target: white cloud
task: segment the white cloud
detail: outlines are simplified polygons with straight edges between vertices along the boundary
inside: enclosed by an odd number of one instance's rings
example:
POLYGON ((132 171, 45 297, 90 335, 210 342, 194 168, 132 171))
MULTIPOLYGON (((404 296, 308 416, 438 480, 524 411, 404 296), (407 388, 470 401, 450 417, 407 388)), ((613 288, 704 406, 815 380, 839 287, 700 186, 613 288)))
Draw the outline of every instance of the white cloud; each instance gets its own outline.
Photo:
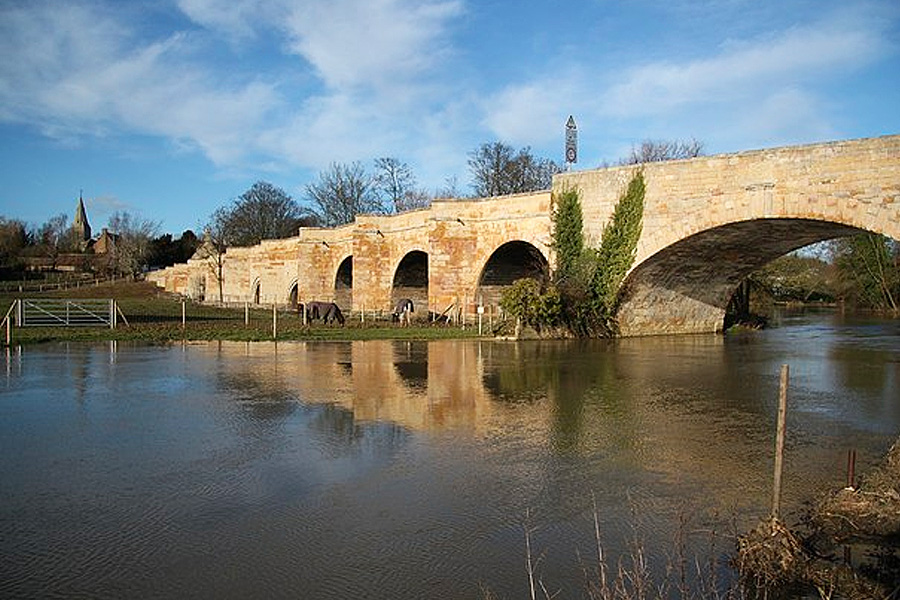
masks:
POLYGON ((363 86, 384 87, 406 83, 410 78, 422 74, 439 59, 446 50, 442 40, 449 21, 463 12, 460 0, 433 0, 422 2, 407 0, 315 0, 293 7, 284 22, 292 51, 309 61, 330 88, 341 89, 363 86))
POLYGON ((881 44, 878 32, 866 29, 859 24, 827 22, 818 26, 792 29, 778 36, 746 42, 731 42, 718 56, 681 63, 671 62, 644 65, 626 73, 623 81, 615 85, 606 93, 603 108, 610 116, 624 117, 660 114, 689 104, 731 102, 756 96, 763 90, 817 80, 823 76, 833 75, 835 70, 857 67, 868 62, 879 53, 881 44))
POLYGON ((840 134, 828 119, 837 109, 835 103, 824 100, 827 89, 849 73, 862 70, 893 51, 885 32, 887 20, 861 6, 857 13, 844 9, 816 23, 773 32, 755 38, 728 41, 700 58, 678 59, 642 64, 627 63, 627 54, 617 54, 614 65, 597 60, 565 66, 556 65, 553 73, 513 83, 491 95, 483 105, 485 126, 502 140, 517 144, 552 144, 562 139, 562 124, 569 113, 574 114, 580 127, 583 158, 592 155, 614 161, 624 148, 643 139, 700 139, 712 151, 828 139, 840 134))
POLYGON ((789 87, 774 92, 762 98, 744 112, 736 116, 732 128, 732 134, 743 135, 752 130, 759 146, 771 146, 818 141, 833 138, 836 132, 823 116, 827 112, 821 101, 814 95, 797 88, 789 87))
POLYGON ((228 36, 233 36, 241 40, 255 36, 255 26, 265 12, 266 7, 272 5, 258 0, 177 0, 177 5, 180 10, 193 21, 209 29, 219 31, 228 36))
POLYGON ((142 44, 128 37, 127 27, 93 5, 73 4, 60 11, 55 4, 41 4, 5 11, 0 33, 0 54, 13 58, 0 64, 0 119, 29 124, 40 129, 47 136, 64 139, 85 134, 136 133, 168 137, 202 149, 212 161, 221 164, 236 160, 244 151, 242 143, 260 125, 265 115, 281 103, 274 85, 252 80, 229 87, 191 63, 192 38, 179 32, 159 41, 142 44))

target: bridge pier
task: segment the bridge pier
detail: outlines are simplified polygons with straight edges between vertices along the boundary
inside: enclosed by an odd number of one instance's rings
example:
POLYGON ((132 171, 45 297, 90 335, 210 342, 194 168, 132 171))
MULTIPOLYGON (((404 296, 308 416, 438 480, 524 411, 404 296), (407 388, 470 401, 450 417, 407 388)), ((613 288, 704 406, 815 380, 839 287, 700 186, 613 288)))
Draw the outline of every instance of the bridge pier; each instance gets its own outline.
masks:
POLYGON ((632 289, 621 305, 618 317, 619 334, 624 337, 676 334, 711 333, 720 333, 724 327, 725 308, 709 304, 700 299, 693 298, 678 290, 648 285, 639 285, 632 289))

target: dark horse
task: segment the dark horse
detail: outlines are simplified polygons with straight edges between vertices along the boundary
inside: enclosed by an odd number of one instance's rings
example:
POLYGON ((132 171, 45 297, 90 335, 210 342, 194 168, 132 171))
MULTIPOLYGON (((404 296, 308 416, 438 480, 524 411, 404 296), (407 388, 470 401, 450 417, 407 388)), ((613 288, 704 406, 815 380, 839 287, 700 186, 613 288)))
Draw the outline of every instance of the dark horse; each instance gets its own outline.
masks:
POLYGON ((413 302, 410 298, 403 298, 398 301, 392 314, 392 321, 396 322, 400 320, 409 313, 415 312, 413 302))
POLYGON ((344 325, 345 319, 340 309, 336 303, 332 302, 325 302, 313 301, 305 304, 306 316, 308 322, 321 318, 325 324, 336 321, 341 325, 344 325))

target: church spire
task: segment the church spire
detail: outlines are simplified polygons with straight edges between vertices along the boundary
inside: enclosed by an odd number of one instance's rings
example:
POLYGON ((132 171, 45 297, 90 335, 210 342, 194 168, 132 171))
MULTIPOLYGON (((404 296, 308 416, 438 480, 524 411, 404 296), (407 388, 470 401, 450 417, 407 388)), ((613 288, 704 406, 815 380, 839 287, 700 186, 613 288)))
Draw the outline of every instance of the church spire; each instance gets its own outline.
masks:
POLYGON ((75 231, 77 240, 83 245, 91 239, 91 229, 83 202, 82 191, 80 190, 78 203, 72 227, 75 231))

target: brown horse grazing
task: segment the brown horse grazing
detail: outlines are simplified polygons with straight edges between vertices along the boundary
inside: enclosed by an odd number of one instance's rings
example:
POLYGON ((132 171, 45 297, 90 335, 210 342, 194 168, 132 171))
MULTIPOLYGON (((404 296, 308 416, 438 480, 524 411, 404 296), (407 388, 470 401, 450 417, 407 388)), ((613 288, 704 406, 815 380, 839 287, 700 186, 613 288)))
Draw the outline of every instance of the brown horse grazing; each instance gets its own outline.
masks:
POLYGON ((333 302, 327 302, 313 301, 305 304, 301 309, 305 309, 307 321, 310 322, 321 318, 325 324, 336 321, 341 325, 344 325, 345 321, 343 314, 337 304, 333 302))

